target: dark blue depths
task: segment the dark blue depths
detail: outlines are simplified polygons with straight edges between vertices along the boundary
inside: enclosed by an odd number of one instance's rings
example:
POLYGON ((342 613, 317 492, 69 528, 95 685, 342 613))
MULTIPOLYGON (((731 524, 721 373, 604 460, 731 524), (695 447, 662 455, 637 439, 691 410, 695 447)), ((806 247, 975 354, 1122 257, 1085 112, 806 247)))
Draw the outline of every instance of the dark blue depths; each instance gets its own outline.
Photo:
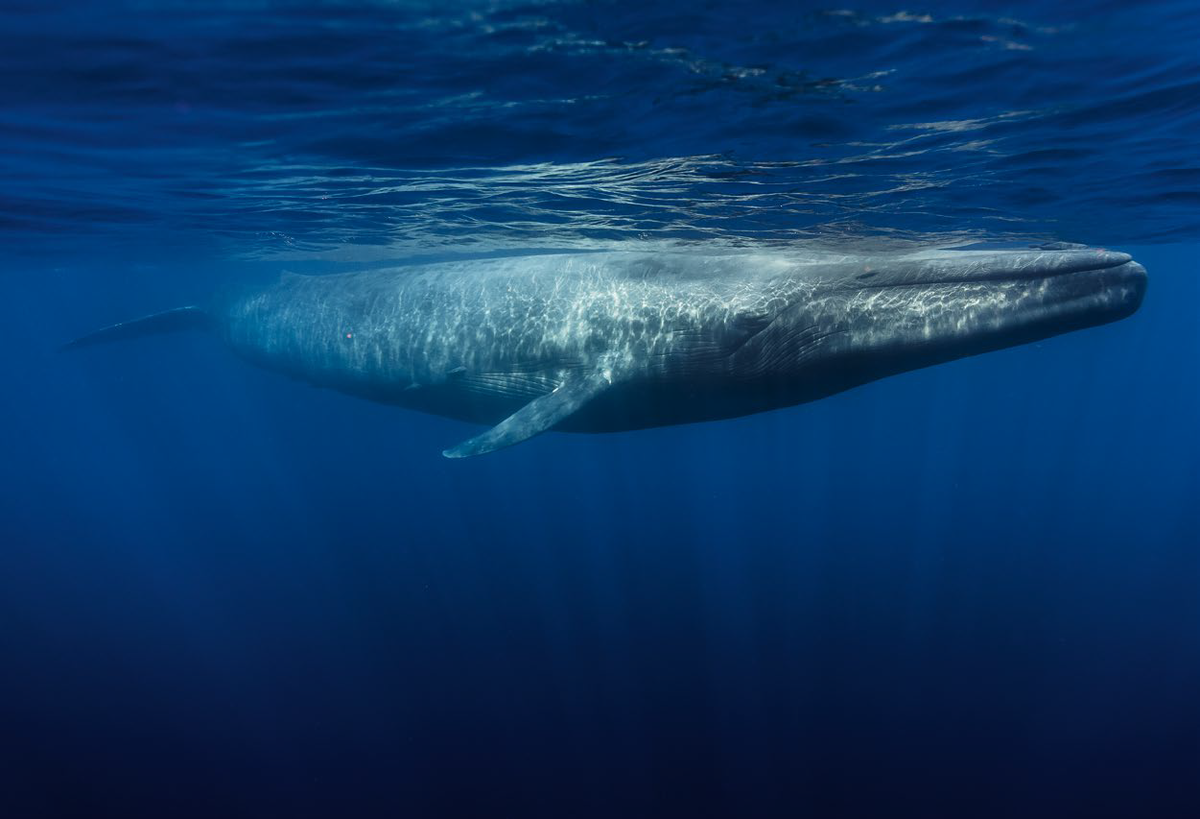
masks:
POLYGON ((462 6, 225 4, 204 16, 164 4, 42 6, 9 3, 4 14, 0 361, 0 816, 859 816, 1182 817, 1200 814, 1200 287, 1196 274, 1194 16, 1188 5, 923 9, 755 7, 575 4, 462 6), (604 436, 546 435, 495 456, 449 463, 438 453, 478 429, 325 393, 249 368, 207 337, 173 336, 59 357, 56 344, 97 324, 197 300, 222 283, 393 257, 621 242, 838 240, 855 234, 906 242, 981 236, 1092 241, 1131 251, 1152 273, 1143 310, 1121 323, 890 379, 809 406, 723 423, 604 436))

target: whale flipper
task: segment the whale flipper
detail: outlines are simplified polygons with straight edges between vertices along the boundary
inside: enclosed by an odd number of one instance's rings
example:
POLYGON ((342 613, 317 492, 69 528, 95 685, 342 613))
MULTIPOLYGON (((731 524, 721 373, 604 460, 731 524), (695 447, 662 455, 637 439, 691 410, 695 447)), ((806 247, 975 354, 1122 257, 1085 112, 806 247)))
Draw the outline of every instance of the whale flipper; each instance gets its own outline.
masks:
POLYGON ((578 410, 613 384, 612 372, 597 370, 573 372, 553 391, 535 399, 487 431, 442 452, 446 458, 462 458, 489 453, 521 442, 548 430, 578 410))

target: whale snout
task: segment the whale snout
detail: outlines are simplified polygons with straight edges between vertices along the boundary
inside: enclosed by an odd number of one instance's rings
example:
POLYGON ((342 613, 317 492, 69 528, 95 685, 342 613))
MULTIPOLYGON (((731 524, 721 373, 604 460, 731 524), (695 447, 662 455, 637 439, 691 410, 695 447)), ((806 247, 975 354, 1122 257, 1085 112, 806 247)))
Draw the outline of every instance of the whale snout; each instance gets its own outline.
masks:
POLYGON ((1072 274, 1063 278, 1063 300, 1076 305, 1078 309, 1091 316, 1096 323, 1118 320, 1130 316, 1138 310, 1144 298, 1148 282, 1148 276, 1145 267, 1131 259, 1122 264, 1097 270, 1072 274))
POLYGON ((1119 297, 1120 304, 1124 309, 1124 315, 1130 315, 1138 310, 1144 298, 1148 283, 1148 275, 1145 267, 1135 261, 1131 260, 1117 269, 1123 277, 1123 284, 1119 297))

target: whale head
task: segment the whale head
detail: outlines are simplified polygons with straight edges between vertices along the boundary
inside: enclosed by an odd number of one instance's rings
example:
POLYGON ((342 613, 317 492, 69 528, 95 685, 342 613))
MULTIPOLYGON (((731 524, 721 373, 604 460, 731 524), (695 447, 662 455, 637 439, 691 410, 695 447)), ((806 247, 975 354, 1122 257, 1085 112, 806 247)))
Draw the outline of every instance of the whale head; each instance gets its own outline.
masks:
POLYGON ((1094 249, 1018 251, 944 251, 905 256, 865 258, 812 268, 802 296, 778 314, 767 330, 741 353, 771 363, 763 375, 778 388, 794 393, 793 400, 809 400, 891 374, 1026 343, 1127 317, 1139 309, 1147 284, 1146 270, 1124 253, 1094 249))

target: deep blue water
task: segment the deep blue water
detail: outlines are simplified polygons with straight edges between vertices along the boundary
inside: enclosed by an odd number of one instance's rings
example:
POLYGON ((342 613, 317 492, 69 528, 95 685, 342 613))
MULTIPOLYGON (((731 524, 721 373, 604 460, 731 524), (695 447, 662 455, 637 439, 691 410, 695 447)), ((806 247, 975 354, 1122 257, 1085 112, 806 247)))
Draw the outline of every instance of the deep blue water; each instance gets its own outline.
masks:
POLYGON ((1192 817, 1200 813, 1200 284, 1193 265, 1200 245, 1200 7, 1193 2, 1056 4, 536 3, 1 2, 0 29, 0 817, 662 816, 667 817, 1192 817), (426 258, 532 249, 810 243, 879 246, 1056 240, 1116 246, 1147 265, 1152 283, 1141 311, 1119 323, 888 379, 811 405, 740 420, 607 436, 546 435, 496 455, 451 463, 438 453, 478 429, 320 391, 247 367, 210 338, 180 334, 62 356, 55 346, 97 325, 195 301, 229 283, 426 258))

